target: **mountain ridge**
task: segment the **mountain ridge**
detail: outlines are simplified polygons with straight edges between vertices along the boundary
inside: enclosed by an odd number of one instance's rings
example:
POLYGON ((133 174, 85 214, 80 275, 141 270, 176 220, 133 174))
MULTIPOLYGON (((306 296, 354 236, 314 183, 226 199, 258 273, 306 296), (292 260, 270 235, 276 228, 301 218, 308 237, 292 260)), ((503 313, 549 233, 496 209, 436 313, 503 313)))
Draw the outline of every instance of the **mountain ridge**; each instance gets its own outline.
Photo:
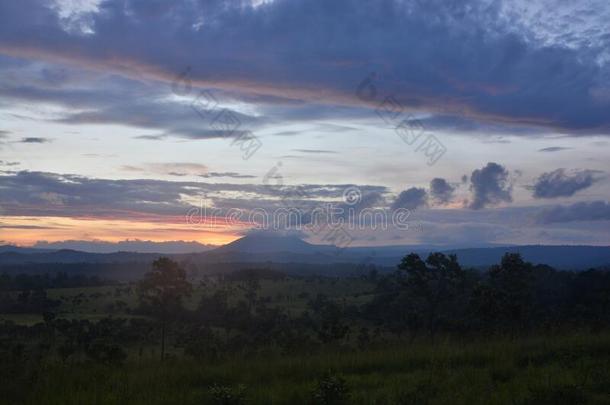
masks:
POLYGON ((54 250, 16 247, 8 245, 0 246, 0 266, 34 263, 107 263, 146 262, 151 261, 161 256, 169 256, 175 259, 204 264, 240 262, 262 263, 269 262, 294 262, 318 264, 344 263, 363 264, 373 264, 383 266, 396 266, 403 256, 412 252, 425 256, 434 250, 449 254, 456 254, 463 267, 485 267, 499 262, 505 252, 516 252, 522 254, 524 259, 535 264, 546 264, 558 269, 577 270, 610 265, 610 246, 568 245, 522 245, 494 246, 450 249, 436 246, 416 245, 369 247, 351 247, 341 248, 331 245, 317 245, 307 242, 296 236, 256 234, 249 235, 217 248, 202 252, 171 254, 122 251, 107 253, 86 252, 72 249, 54 250))

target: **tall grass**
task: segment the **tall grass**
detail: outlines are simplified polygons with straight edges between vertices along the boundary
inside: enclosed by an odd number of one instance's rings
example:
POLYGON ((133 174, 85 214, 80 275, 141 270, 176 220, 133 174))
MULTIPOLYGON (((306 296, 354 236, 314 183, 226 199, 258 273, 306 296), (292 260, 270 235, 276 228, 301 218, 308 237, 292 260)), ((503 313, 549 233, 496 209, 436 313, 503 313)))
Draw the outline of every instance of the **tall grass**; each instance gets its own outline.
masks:
POLYGON ((214 403, 209 389, 213 386, 235 387, 244 384, 247 404, 287 404, 314 403, 312 392, 319 377, 328 372, 341 376, 349 388, 349 404, 571 404, 577 403, 610 404, 610 334, 575 334, 561 337, 540 337, 512 340, 421 342, 373 348, 362 351, 330 349, 314 354, 283 356, 275 354, 259 355, 248 358, 232 358, 214 362, 197 361, 184 357, 174 357, 162 363, 156 360, 132 358, 121 368, 90 363, 80 364, 64 364, 54 361, 46 362, 23 394, 23 401, 28 404, 201 404, 214 403))

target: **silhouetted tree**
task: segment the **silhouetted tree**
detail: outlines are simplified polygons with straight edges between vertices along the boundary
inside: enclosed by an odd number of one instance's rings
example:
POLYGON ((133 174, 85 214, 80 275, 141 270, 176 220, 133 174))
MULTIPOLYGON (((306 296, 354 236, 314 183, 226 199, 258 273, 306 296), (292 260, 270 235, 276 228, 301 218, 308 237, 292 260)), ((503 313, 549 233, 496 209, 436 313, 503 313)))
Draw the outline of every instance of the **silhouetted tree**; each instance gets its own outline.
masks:
POLYGON ((154 261, 152 265, 152 271, 146 274, 138 286, 138 295, 141 303, 151 309, 153 315, 161 322, 161 358, 164 359, 165 349, 166 330, 169 320, 182 309, 182 301, 184 297, 189 296, 192 290, 192 285, 187 281, 185 271, 175 262, 167 258, 163 257, 154 261))
POLYGON ((336 341, 340 341, 346 338, 350 331, 350 328, 346 322, 347 318, 342 308, 335 302, 331 300, 326 296, 322 294, 318 294, 315 300, 309 301, 309 306, 315 316, 315 328, 319 339, 324 343, 330 343, 336 341))
POLYGON ((464 273, 459 264, 455 255, 447 256, 441 253, 431 253, 425 262, 416 254, 412 253, 404 257, 397 268, 406 274, 403 283, 409 300, 417 312, 423 315, 426 327, 433 337, 442 318, 448 319, 454 308, 456 300, 463 287, 464 273))
POLYGON ((532 311, 531 305, 532 301, 532 265, 524 261, 519 253, 507 253, 502 257, 501 264, 490 267, 489 274, 491 287, 494 291, 495 299, 499 300, 497 303, 498 311, 497 318, 506 323, 509 328, 520 328, 524 327, 528 317, 528 313, 532 311))

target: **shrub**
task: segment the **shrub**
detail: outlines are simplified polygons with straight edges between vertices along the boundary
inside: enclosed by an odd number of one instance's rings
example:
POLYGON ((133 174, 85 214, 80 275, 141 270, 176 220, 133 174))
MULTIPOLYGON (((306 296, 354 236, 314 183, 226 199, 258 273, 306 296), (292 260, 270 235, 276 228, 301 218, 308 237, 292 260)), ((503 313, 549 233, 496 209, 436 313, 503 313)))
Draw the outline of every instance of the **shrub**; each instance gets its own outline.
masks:
POLYGON ((524 405, 573 405, 590 403, 585 392, 582 388, 575 385, 558 385, 560 386, 541 387, 531 388, 530 391, 531 395, 524 401, 524 405))
POLYGON ((328 372, 318 380, 316 388, 312 391, 312 396, 314 403, 327 405, 334 404, 340 404, 347 403, 349 396, 349 388, 345 379, 338 375, 328 372))
POLYGON ((238 385, 234 387, 223 385, 215 384, 209 388, 209 392, 214 404, 223 405, 240 405, 245 403, 246 389, 245 385, 238 385))

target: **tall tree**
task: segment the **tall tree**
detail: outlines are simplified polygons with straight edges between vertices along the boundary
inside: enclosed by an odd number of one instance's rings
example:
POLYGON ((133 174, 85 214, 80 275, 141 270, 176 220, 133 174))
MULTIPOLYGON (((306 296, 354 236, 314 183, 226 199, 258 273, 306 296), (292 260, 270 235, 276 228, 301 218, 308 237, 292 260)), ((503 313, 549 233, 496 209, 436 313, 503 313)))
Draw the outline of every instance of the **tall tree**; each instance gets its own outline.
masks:
POLYGON ((152 271, 147 273, 138 285, 138 294, 141 304, 149 308, 154 316, 160 321, 161 327, 161 358, 163 359, 165 355, 165 344, 167 328, 170 319, 182 310, 183 297, 191 296, 192 286, 188 281, 186 277, 186 272, 177 263, 166 257, 162 257, 154 261, 152 265, 152 271))
POLYGON ((508 327, 513 328, 523 328, 527 322, 532 302, 533 272, 531 263, 525 262, 519 253, 507 253, 502 257, 501 264, 490 267, 489 274, 492 288, 496 291, 496 295, 499 297, 499 318, 505 322, 508 327))
POLYGON ((406 274, 404 284, 409 300, 422 316, 429 332, 433 336, 438 328, 440 320, 449 317, 455 298, 459 295, 464 282, 464 273, 459 264, 455 255, 446 255, 436 252, 429 255, 425 262, 418 255, 413 253, 404 257, 397 268, 406 274))

